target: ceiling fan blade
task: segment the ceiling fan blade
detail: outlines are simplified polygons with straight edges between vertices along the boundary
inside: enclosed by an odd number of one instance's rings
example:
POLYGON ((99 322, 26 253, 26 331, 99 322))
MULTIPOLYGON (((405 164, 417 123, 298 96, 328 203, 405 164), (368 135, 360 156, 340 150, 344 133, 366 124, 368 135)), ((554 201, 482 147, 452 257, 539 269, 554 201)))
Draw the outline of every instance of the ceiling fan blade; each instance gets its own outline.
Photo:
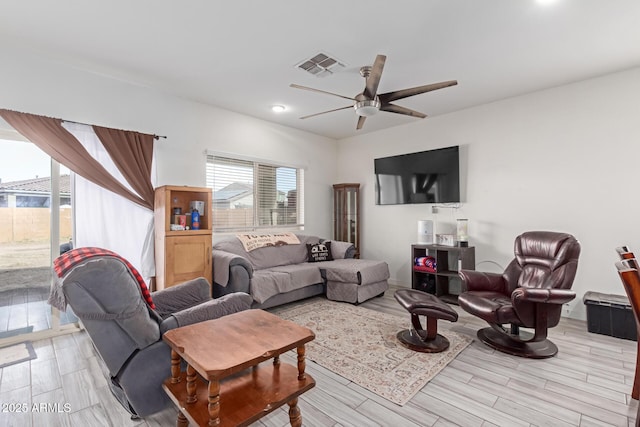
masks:
POLYGON ((417 111, 404 107, 392 104, 386 103, 388 104, 383 104, 380 108, 381 111, 391 112, 410 116, 414 117, 423 118, 427 117, 427 115, 417 111))
POLYGON ((431 84, 400 90, 378 95, 380 100, 383 104, 408 97, 420 94, 427 92, 444 88, 452 86, 457 85, 457 80, 452 80, 443 82, 431 84))
POLYGON ((347 107, 343 107, 335 109, 322 112, 300 117, 300 119, 305 119, 316 116, 328 113, 346 109, 350 109, 354 107, 352 106, 345 106, 347 107))
POLYGON ((386 56, 378 54, 372 67, 369 75, 366 80, 366 85, 363 94, 366 98, 372 100, 375 98, 382 73, 386 60, 386 56))
POLYGON ((290 87, 315 92, 327 94, 350 100, 355 101, 355 99, 350 97, 345 96, 322 90, 317 89, 299 85, 295 84, 290 84, 290 87))
POLYGON ((366 119, 366 117, 364 116, 359 116, 356 129, 359 130, 362 128, 366 119))

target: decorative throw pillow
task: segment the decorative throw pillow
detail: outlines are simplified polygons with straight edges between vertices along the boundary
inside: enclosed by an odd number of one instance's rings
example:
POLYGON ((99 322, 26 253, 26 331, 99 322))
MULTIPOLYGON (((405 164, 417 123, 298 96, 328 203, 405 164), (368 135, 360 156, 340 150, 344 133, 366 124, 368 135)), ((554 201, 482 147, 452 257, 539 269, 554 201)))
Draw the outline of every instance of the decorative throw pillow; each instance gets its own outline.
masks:
POLYGON ((331 242, 327 240, 327 242, 315 244, 307 244, 308 262, 312 262, 329 261, 333 260, 331 252, 331 242))

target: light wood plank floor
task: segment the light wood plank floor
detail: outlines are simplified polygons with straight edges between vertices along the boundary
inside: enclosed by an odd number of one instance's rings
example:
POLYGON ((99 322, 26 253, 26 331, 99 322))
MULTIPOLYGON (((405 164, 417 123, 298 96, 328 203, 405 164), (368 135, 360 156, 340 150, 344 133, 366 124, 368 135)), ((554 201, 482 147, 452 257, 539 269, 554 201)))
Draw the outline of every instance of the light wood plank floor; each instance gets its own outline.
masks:
MULTIPOLYGON (((588 333, 584 322, 564 318, 558 326, 550 331, 550 336, 560 349, 556 357, 545 360, 529 360, 506 355, 493 351, 476 340, 402 408, 311 362, 307 362, 307 371, 317 380, 317 387, 302 396, 299 403, 306 426, 472 426, 633 426, 638 403, 630 398, 635 366, 636 342, 588 333)), ((177 412, 172 408, 139 421, 131 421, 128 415, 111 396, 94 351, 85 332, 34 342, 38 359, 0 369, 0 426, 101 426, 174 426, 177 412), (11 402, 28 404, 27 412, 5 412, 11 402), (40 405, 41 412, 31 412, 34 403, 40 405), (69 404, 69 412, 65 411, 64 403, 69 404)), ((406 317, 409 324, 408 314, 395 301, 392 288, 384 296, 364 303, 363 307, 406 317)), ((474 337, 476 330, 486 325, 460 310, 460 320, 456 323, 440 322, 440 330, 453 330, 474 337)), ((256 426, 288 426, 288 416, 284 407, 257 422, 256 426)))

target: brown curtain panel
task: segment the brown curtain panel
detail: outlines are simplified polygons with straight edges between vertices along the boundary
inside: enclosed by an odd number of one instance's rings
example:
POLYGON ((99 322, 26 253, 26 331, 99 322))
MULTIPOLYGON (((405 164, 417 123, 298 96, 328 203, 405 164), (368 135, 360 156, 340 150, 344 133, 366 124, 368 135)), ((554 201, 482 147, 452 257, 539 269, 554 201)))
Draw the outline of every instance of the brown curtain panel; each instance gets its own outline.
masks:
POLYGON ((95 132, 105 148, 122 174, 130 185, 144 201, 150 209, 153 209, 154 201, 154 190, 151 180, 151 173, 154 141, 155 137, 151 135, 128 131, 92 126, 95 132))
POLYGON ((133 193, 112 177, 110 173, 104 169, 102 165, 91 156, 77 139, 62 126, 62 120, 8 110, 0 109, 0 116, 21 134, 36 145, 54 159, 88 180, 106 189, 146 208, 153 209, 153 200, 149 203, 133 193))

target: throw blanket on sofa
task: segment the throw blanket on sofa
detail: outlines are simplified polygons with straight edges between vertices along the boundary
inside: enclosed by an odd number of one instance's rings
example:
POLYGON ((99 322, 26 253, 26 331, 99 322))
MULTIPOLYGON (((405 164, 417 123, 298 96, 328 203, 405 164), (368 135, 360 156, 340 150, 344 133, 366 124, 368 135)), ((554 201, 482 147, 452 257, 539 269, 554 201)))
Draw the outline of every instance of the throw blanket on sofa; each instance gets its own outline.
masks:
POLYGON ((279 246, 293 244, 300 244, 300 241, 294 233, 282 233, 280 234, 257 235, 249 234, 238 234, 237 237, 244 246, 245 251, 249 252, 256 249, 269 246, 279 246))

